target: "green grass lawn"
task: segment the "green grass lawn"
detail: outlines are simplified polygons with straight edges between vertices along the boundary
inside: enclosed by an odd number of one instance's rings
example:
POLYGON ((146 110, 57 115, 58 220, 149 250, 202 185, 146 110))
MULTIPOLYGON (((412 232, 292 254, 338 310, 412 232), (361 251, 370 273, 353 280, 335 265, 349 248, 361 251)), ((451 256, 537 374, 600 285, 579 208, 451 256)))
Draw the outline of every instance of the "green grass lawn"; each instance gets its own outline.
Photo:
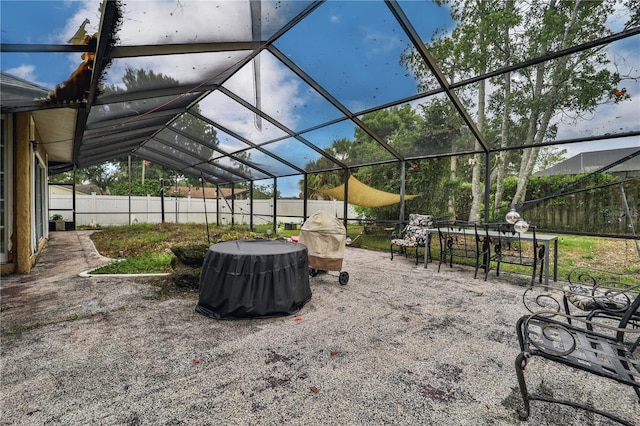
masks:
MULTIPOLYGON (((108 227, 92 234, 92 239, 99 252, 105 256, 120 260, 99 269, 94 273, 162 273, 171 271, 170 263, 172 255, 170 247, 201 244, 212 244, 223 241, 240 239, 288 237, 298 235, 300 230, 283 230, 274 233, 271 225, 259 225, 252 231, 245 227, 220 227, 210 226, 208 236, 205 224, 138 224, 127 226, 108 227)), ((629 240, 569 235, 558 235, 558 277, 562 279, 567 277, 570 270, 579 266, 622 273, 640 268, 640 257, 637 252, 634 241, 629 240)), ((389 252, 391 232, 384 230, 371 234, 363 234, 363 226, 351 225, 347 229, 347 234, 352 240, 352 246, 373 250, 389 252)), ((432 246, 432 257, 437 263, 439 256, 439 245, 435 236, 432 246)), ((525 273, 524 269, 514 265, 504 265, 505 270, 525 273)), ((420 248, 419 254, 422 261, 424 254, 424 249, 420 248)))

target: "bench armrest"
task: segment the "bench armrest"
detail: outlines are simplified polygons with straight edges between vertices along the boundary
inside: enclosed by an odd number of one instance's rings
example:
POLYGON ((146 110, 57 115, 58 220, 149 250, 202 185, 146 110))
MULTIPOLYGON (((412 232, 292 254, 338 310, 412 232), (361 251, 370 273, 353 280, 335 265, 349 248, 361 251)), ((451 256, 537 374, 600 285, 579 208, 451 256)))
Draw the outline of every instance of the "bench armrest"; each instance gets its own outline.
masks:
POLYGON ((619 323, 614 325, 607 321, 598 321, 597 317, 589 319, 583 316, 574 316, 555 311, 541 311, 520 318, 517 329, 519 341, 522 351, 529 345, 533 345, 537 350, 549 355, 564 356, 575 350, 577 343, 574 338, 577 334, 594 338, 600 338, 627 344, 634 350, 640 341, 640 328, 634 327, 628 327, 619 323), (538 345, 535 340, 530 338, 530 335, 541 334, 550 339, 555 334, 557 339, 574 339, 573 343, 568 345, 566 340, 558 351, 548 345, 542 346, 538 345), (539 327, 534 333, 530 333, 529 327, 539 327))
MULTIPOLYGON (((542 286, 530 285, 523 294, 523 305, 532 313, 542 310, 564 311, 565 314, 586 317, 593 311, 607 312, 611 316, 622 318, 634 305, 640 295, 640 275, 637 279, 634 273, 621 274, 585 268, 576 268, 569 273, 569 283, 557 285, 549 284, 542 286)), ((632 316, 640 316, 640 314, 632 313, 632 316)))

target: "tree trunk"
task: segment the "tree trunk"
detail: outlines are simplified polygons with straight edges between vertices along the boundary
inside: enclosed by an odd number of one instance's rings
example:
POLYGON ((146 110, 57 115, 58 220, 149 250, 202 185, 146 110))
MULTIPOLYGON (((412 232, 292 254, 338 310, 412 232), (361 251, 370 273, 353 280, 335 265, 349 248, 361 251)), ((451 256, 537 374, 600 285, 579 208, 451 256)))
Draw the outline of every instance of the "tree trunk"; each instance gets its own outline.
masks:
MULTIPOLYGON (((484 195, 483 187, 481 183, 481 174, 483 162, 482 154, 474 154, 472 162, 472 180, 471 184, 472 200, 468 221, 475 222, 479 221, 480 213, 480 205, 484 195)), ((483 130, 485 121, 485 81, 483 80, 479 82, 478 99, 478 107, 477 128, 481 134, 483 130)), ((475 142, 475 150, 480 150, 482 149, 479 142, 475 142)), ((484 66, 481 73, 485 73, 486 66, 484 66)), ((485 221, 489 219, 486 217, 485 221)))
MULTIPOLYGON (((511 73, 507 72, 504 76, 504 103, 501 129, 500 144, 500 148, 506 148, 509 135, 509 116, 511 111, 510 106, 510 100, 509 95, 511 91, 511 73)), ((504 181, 506 164, 505 161, 506 151, 501 151, 496 155, 495 176, 496 188, 494 202, 494 210, 499 210, 501 206, 504 189, 504 181)))
MULTIPOLYGON (((502 149, 508 146, 510 130, 511 98, 511 83, 512 73, 508 72, 504 74, 503 93, 504 96, 500 137, 500 148, 502 149)), ((494 199, 494 217, 496 212, 500 210, 502 202, 504 189, 504 178, 506 174, 506 151, 500 151, 496 156, 495 173, 491 174, 492 182, 495 177, 496 189, 494 199)), ((511 62, 511 33, 507 27, 503 45, 504 53, 504 63, 507 64, 511 62)), ((514 8, 514 0, 505 0, 505 11, 512 12, 514 8)))
MULTIPOLYGON (((451 218, 456 218, 456 211, 455 202, 456 200, 454 191, 450 191, 448 199, 448 211, 451 218)), ((457 156, 452 156, 450 166, 450 182, 456 182, 457 178, 457 156)))
MULTIPOLYGON (((547 93, 542 94, 545 79, 544 64, 537 64, 536 69, 536 85, 534 98, 542 101, 537 103, 538 107, 532 109, 526 143, 530 144, 539 145, 543 140, 554 112, 556 112, 558 93, 559 89, 564 82, 562 77, 566 70, 569 58, 565 56, 555 61, 551 77, 550 89, 547 93)), ((525 201, 527 185, 538 157, 540 147, 525 150, 520 167, 516 192, 513 202, 515 204, 521 204, 525 201)), ((569 21, 565 27, 561 47, 568 47, 569 33, 576 24, 581 1, 579 0, 574 3, 569 21)))
MULTIPOLYGON (((521 160, 516 191, 512 201, 512 205, 518 205, 524 203, 526 192, 526 188, 530 174, 526 170, 532 170, 533 166, 529 169, 534 149, 525 149, 522 155, 521 160)), ((533 142, 537 136, 542 134, 537 126, 539 116, 540 106, 532 107, 529 119, 526 141, 529 144, 533 142)), ((536 76, 534 92, 535 99, 540 99, 542 95, 545 71, 544 64, 538 64, 536 67, 536 76)))

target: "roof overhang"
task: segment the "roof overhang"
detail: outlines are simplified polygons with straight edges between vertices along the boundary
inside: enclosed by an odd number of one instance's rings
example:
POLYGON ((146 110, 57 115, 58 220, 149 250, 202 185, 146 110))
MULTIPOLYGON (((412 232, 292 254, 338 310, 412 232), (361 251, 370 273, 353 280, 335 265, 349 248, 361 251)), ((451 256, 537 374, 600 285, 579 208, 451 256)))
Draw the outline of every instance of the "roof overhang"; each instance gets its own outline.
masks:
POLYGON ((71 108, 58 108, 54 109, 38 110, 32 112, 39 141, 45 145, 49 161, 54 162, 71 164, 73 160, 74 135, 76 127, 77 115, 77 109, 71 108))

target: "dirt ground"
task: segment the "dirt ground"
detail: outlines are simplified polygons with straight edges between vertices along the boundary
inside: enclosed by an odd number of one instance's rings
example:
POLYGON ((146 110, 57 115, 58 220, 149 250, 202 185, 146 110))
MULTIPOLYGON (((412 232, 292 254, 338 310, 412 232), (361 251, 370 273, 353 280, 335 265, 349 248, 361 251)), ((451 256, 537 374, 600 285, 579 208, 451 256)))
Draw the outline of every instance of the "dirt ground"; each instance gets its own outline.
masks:
MULTIPOLYGON (((369 425, 610 425, 608 420, 560 405, 533 401, 529 421, 519 422, 515 410, 522 405, 513 366, 518 349, 515 320, 526 313, 521 299, 527 280, 517 274, 490 275, 489 280, 474 279, 472 269, 415 265, 413 260, 347 246, 342 269, 351 274, 347 286, 339 286, 336 272, 310 278, 313 297, 296 315, 258 320, 216 321, 195 312, 198 292, 177 290, 166 277, 82 277, 77 274, 109 261, 96 253, 86 231, 55 233, 32 274, 3 277, 1 283, 1 425, 207 425, 293 425, 324 424, 369 425)), ((640 405, 631 388, 536 359, 530 361, 525 373, 530 387, 609 410, 640 424, 640 405)))

